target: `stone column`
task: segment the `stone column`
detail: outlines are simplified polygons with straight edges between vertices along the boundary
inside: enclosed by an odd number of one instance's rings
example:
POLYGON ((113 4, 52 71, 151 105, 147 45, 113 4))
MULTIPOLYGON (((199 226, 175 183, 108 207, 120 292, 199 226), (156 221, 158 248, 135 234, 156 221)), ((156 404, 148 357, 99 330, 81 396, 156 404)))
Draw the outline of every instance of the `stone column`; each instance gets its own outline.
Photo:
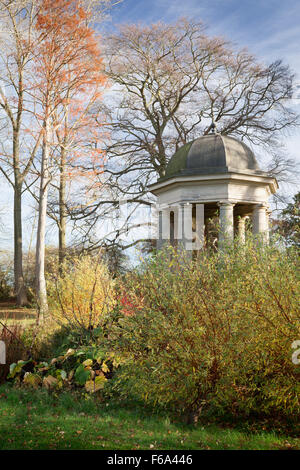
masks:
POLYGON ((170 208, 166 208, 159 211, 158 238, 157 245, 157 249, 160 249, 166 241, 170 241, 170 208))
POLYGON ((245 242, 245 228, 246 216, 239 216, 237 220, 237 236, 241 244, 244 244, 245 242))
POLYGON ((266 243, 268 242, 268 224, 267 207, 263 204, 257 204, 254 209, 253 212, 252 216, 253 232, 254 236, 259 236, 261 237, 263 242, 266 243))
POLYGON ((162 210, 162 238, 164 241, 169 240, 170 240, 170 209, 168 208, 162 210))
POLYGON ((204 215, 204 204, 196 204, 196 237, 194 249, 199 250, 203 248, 204 246, 204 237, 205 239, 204 232, 205 228, 204 215))
POLYGON ((159 211, 158 214, 158 229, 157 244, 157 248, 158 250, 162 248, 163 241, 162 240, 162 211, 159 211))
POLYGON ((171 208, 174 213, 174 233, 175 245, 177 245, 182 236, 181 217, 181 213, 180 215, 181 209, 182 208, 178 205, 176 205, 171 208))
POLYGON ((182 232, 183 236, 182 238, 184 247, 187 251, 191 251, 193 249, 192 244, 192 236, 193 238, 192 231, 192 204, 183 204, 182 207, 182 232))
POLYGON ((271 211, 269 207, 267 207, 266 210, 266 231, 265 233, 266 241, 267 245, 269 243, 270 231, 270 219, 271 211))
POLYGON ((220 225, 219 240, 219 245, 227 241, 229 242, 233 241, 234 233, 234 219, 233 214, 234 204, 229 201, 220 201, 218 205, 219 205, 220 211, 219 221, 220 225))

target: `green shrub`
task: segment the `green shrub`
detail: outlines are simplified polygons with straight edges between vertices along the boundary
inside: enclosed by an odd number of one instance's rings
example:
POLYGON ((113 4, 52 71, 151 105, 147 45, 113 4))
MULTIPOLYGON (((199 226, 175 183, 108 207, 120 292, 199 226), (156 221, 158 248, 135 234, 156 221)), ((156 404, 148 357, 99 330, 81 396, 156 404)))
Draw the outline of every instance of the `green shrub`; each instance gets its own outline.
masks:
POLYGON ((62 354, 56 357, 43 361, 37 362, 31 359, 23 360, 10 364, 10 371, 8 378, 21 385, 36 388, 43 387, 49 390, 75 389, 82 390, 89 393, 95 393, 103 390, 107 380, 111 378, 114 369, 118 368, 121 362, 120 358, 115 354, 108 352, 93 342, 88 346, 84 346, 75 350, 70 348, 62 354))
POLYGON ((37 348, 36 357, 43 360, 46 360, 50 357, 54 357, 62 354, 69 349, 77 349, 83 346, 87 346, 94 341, 96 335, 91 331, 77 327, 76 329, 68 325, 59 326, 51 324, 50 329, 45 336, 42 330, 38 338, 39 344, 37 348))
POLYGON ((203 253, 192 261, 183 253, 169 248, 163 251, 125 278, 123 289, 127 296, 120 298, 119 308, 123 315, 113 330, 114 348, 127 358, 127 363, 120 370, 114 386, 122 396, 134 395, 150 402, 172 407, 181 412, 185 411, 198 413, 203 409, 212 409, 219 414, 230 413, 248 416, 257 413, 267 415, 276 413, 285 415, 300 414, 300 366, 293 365, 291 343, 300 338, 299 285, 299 258, 295 251, 279 251, 276 247, 264 247, 250 240, 246 246, 236 246, 214 254, 203 253))

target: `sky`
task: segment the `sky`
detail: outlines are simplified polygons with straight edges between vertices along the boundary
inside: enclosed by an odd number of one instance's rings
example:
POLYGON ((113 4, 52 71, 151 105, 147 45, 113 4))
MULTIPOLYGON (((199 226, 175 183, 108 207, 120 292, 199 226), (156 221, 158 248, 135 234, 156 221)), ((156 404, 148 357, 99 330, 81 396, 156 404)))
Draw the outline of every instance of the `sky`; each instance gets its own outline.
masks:
MULTIPOLYGON (((285 64, 289 64, 296 76, 296 83, 300 84, 300 0, 295 0, 170 0, 124 0, 111 11, 111 21, 105 25, 108 30, 121 23, 143 23, 148 24, 159 21, 170 23, 181 17, 186 17, 197 21, 201 20, 208 27, 208 32, 214 35, 224 37, 240 48, 246 48, 264 62, 269 63, 280 58, 285 64)), ((299 89, 299 98, 292 103, 300 109, 300 87, 299 89)), ((300 139, 300 130, 295 136, 300 139)))
POLYGON ((138 22, 149 23, 158 21, 171 22, 183 16, 197 20, 202 20, 208 27, 212 34, 224 36, 242 47, 248 47, 251 51, 267 61, 281 58, 288 62, 300 74, 300 56, 299 52, 300 34, 300 4, 299 0, 201 0, 125 0, 120 4, 111 11, 111 24, 123 23, 134 23, 138 22))
MULTIPOLYGON (((268 63, 278 59, 281 59, 288 64, 296 75, 296 83, 300 83, 300 0, 155 0, 124 0, 112 9, 110 19, 104 24, 104 30, 110 30, 120 23, 141 23, 148 24, 159 21, 172 22, 183 16, 197 21, 201 20, 208 26, 208 34, 222 36, 231 41, 239 48, 246 47, 262 61, 268 63)), ((0 219, 4 225, 0 239, 2 247, 12 247, 12 191, 7 186, 2 186, 0 193, 0 219)), ((294 158, 300 163, 300 129, 284 139, 289 155, 294 158)), ((32 233, 32 202, 25 201, 24 220, 25 250, 28 246, 32 233)), ((299 99, 296 94, 291 104, 300 112, 300 86, 299 88, 299 99)), ((48 244, 57 237, 55 231, 48 229, 48 244)), ((295 194, 300 188, 300 184, 288 188, 290 195, 295 194)))

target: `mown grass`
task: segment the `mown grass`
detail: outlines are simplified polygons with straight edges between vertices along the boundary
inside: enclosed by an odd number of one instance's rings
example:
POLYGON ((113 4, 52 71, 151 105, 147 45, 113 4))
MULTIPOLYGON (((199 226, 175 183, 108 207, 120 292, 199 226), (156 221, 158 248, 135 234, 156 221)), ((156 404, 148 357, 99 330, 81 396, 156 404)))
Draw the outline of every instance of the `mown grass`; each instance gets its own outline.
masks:
POLYGON ((256 449, 260 450, 277 449, 300 449, 300 439, 281 436, 268 432, 250 434, 236 429, 228 428, 222 428, 214 424, 190 426, 177 422, 172 422, 167 414, 155 414, 139 406, 125 406, 109 403, 100 403, 91 398, 87 398, 71 393, 50 394, 44 390, 20 389, 4 384, 0 389, 0 449, 144 449, 175 450, 212 449, 256 449))

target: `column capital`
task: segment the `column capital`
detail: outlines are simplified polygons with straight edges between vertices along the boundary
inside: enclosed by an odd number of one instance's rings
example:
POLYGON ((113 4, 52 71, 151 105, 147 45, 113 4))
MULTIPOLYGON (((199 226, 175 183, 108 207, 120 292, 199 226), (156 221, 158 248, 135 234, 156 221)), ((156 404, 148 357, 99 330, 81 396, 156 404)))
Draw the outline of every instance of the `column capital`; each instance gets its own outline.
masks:
POLYGON ((232 201, 226 200, 222 200, 217 203, 218 206, 235 206, 236 204, 237 203, 232 201))
POLYGON ((254 209, 259 210, 268 210, 269 207, 268 204, 264 203, 258 203, 254 205, 254 209))

